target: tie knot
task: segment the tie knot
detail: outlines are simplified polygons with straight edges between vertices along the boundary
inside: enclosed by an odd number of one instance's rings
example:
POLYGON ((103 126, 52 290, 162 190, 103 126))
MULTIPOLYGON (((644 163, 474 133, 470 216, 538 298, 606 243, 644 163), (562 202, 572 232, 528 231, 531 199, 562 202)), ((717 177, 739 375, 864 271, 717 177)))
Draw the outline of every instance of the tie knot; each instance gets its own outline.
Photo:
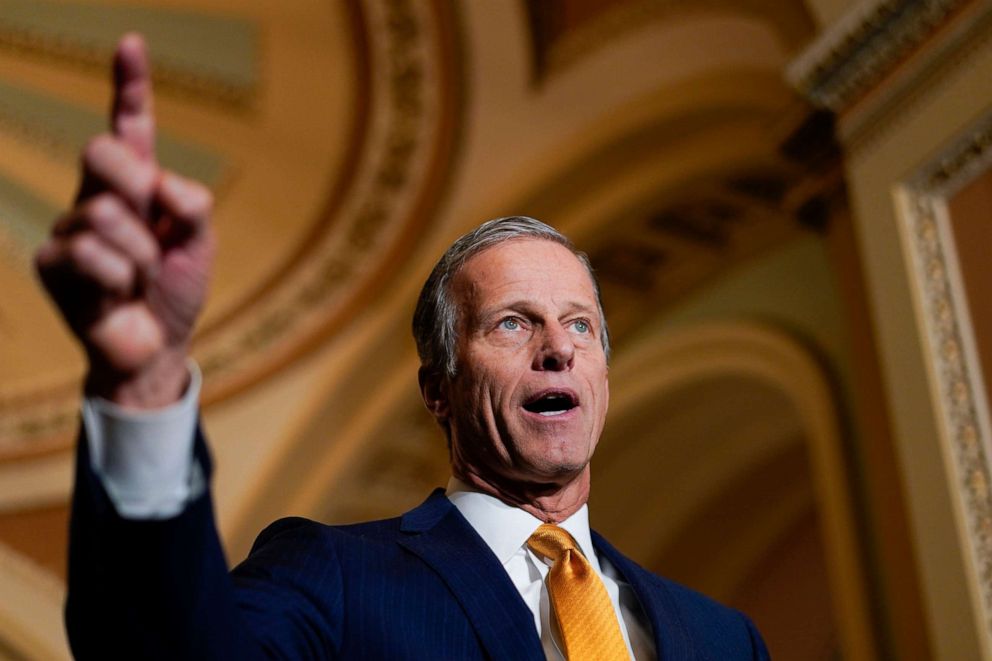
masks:
POLYGON ((537 553, 556 562, 568 550, 578 550, 576 542, 568 532, 553 524, 541 524, 528 540, 528 546, 537 553))

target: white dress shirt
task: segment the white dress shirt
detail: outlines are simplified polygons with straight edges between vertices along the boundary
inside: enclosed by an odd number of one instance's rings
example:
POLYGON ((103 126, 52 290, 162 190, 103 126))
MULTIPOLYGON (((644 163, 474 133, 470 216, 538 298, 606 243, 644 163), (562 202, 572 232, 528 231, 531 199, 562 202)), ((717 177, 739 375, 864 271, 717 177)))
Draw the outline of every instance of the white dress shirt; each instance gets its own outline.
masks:
MULTIPOLYGON (((455 478, 450 478, 445 494, 482 538, 499 560, 531 612, 547 658, 556 661, 565 659, 551 625, 550 602, 545 582, 551 563, 530 550, 526 543, 531 534, 544 522, 522 509, 509 505, 490 495, 478 492, 455 478)), ((619 621, 622 634, 629 653, 638 661, 656 658, 656 651, 650 628, 632 588, 620 579, 617 570, 604 558, 599 558, 593 546, 588 521, 588 507, 584 505, 576 513, 557 525, 570 533, 596 573, 602 579, 619 621)))
MULTIPOLYGON (((201 467, 193 458, 193 445, 201 380, 200 371, 191 362, 191 383, 180 401, 166 408, 150 412, 134 413, 101 399, 84 399, 82 414, 93 470, 100 478, 113 504, 122 517, 134 519, 168 518, 178 514, 207 488, 201 467)), ((550 568, 546 561, 529 550, 526 541, 542 521, 521 509, 508 505, 489 495, 472 491, 468 486, 452 477, 447 488, 447 496, 478 533, 500 561, 531 612, 547 658, 555 661, 564 659, 550 627, 550 603, 544 580, 550 568)), ((571 534, 595 571, 602 579, 617 615, 628 650, 637 661, 657 658, 650 628, 632 589, 620 579, 615 569, 605 558, 600 559, 593 548, 588 521, 588 510, 585 506, 559 525, 571 534)))

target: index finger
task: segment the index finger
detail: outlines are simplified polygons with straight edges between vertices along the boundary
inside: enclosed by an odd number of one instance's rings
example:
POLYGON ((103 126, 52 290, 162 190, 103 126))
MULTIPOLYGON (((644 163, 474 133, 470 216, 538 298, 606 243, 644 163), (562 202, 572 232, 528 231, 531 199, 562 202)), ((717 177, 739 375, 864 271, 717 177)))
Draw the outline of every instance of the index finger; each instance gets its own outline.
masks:
POLYGON ((155 152, 155 119, 153 109, 153 98, 147 50, 143 37, 136 33, 128 33, 119 42, 114 60, 114 94, 111 115, 111 131, 131 147, 139 157, 153 160, 155 152))

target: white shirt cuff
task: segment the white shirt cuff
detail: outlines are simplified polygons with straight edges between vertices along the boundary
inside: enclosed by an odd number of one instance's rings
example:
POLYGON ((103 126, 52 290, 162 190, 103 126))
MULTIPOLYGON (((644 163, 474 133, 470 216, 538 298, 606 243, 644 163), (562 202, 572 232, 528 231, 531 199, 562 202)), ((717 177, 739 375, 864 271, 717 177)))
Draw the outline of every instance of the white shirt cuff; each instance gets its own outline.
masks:
POLYGON ((193 447, 198 411, 198 402, 202 379, 199 369, 193 361, 189 361, 190 383, 181 400, 165 408, 140 413, 125 409, 101 398, 85 398, 82 407, 82 419, 88 441, 92 468, 101 481, 117 511, 125 519, 162 519, 178 515, 189 501, 202 494, 206 487, 202 467, 193 460, 193 447))

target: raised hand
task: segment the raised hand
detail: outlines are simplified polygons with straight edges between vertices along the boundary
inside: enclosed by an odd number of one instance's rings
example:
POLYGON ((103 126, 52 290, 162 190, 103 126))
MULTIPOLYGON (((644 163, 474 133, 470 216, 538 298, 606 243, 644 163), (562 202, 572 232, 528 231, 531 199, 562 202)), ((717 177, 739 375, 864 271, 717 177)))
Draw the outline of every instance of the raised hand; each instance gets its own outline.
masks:
POLYGON ((82 182, 73 208, 57 221, 50 237, 37 252, 36 263, 41 279, 69 325, 83 345, 89 360, 87 392, 133 408, 156 408, 177 400, 187 384, 186 356, 192 329, 205 297, 215 244, 208 222, 213 203, 208 188, 160 168, 155 156, 155 121, 149 67, 144 40, 136 34, 128 34, 119 43, 114 62, 114 96, 109 133, 93 138, 82 154, 82 182))

